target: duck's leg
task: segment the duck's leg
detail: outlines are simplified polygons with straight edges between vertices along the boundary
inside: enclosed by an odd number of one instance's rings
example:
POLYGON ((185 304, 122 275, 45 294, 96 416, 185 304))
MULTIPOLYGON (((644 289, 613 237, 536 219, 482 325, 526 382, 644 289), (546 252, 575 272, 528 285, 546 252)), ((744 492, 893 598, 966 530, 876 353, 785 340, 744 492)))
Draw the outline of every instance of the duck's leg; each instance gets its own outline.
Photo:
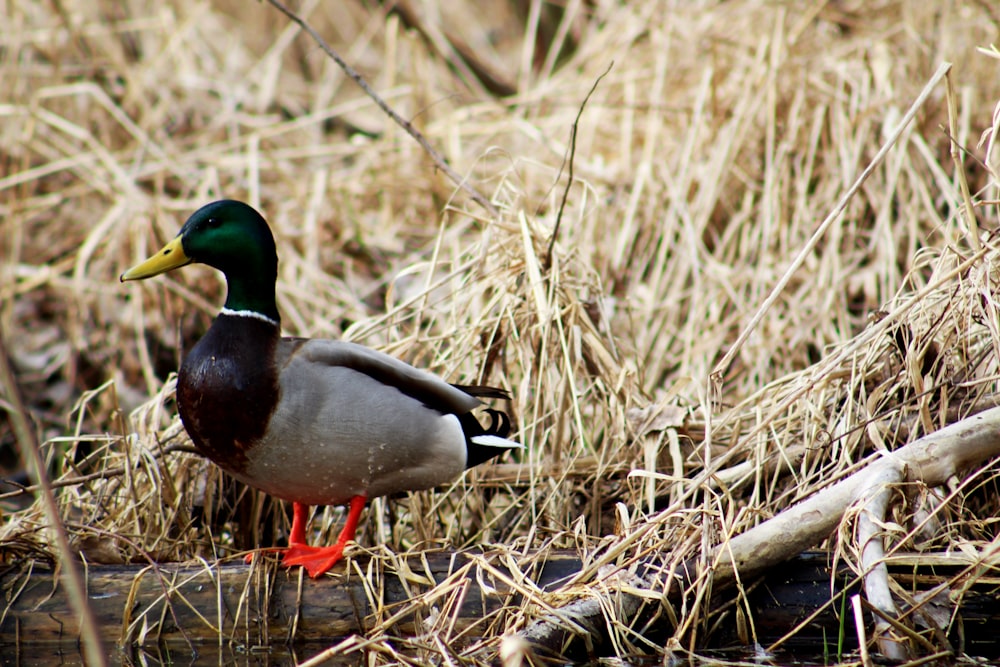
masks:
POLYGON ((346 522, 335 544, 327 547, 310 546, 306 544, 305 531, 308 510, 308 506, 297 503, 293 503, 293 523, 288 547, 281 562, 286 566, 303 565, 312 578, 317 578, 326 572, 341 559, 347 543, 354 539, 361 513, 367 501, 367 497, 359 495, 351 498, 346 522))
MULTIPOLYGON (((307 541, 305 533, 305 529, 308 522, 308 517, 309 505, 293 502, 293 519, 289 539, 289 546, 296 545, 306 545, 307 541)), ((250 552, 244 558, 244 562, 248 565, 252 563, 254 556, 254 552, 250 552)), ((267 548, 262 551, 271 551, 278 550, 287 554, 287 549, 276 548, 267 548)))
POLYGON ((298 544, 307 544, 307 539, 305 533, 305 528, 308 521, 308 516, 309 506, 298 502, 293 502, 293 519, 289 539, 289 545, 298 544))

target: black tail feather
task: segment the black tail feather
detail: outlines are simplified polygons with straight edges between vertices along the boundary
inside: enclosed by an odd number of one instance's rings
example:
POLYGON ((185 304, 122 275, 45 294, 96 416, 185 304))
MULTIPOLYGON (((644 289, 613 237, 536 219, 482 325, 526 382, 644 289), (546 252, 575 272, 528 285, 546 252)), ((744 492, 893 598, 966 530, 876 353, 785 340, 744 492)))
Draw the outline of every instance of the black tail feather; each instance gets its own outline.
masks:
POLYGON ((508 450, 500 447, 484 445, 473 442, 471 438, 482 435, 490 435, 505 438, 510 433, 511 425, 510 418, 506 413, 492 409, 484 409, 490 419, 490 425, 484 428, 477 418, 471 412, 457 415, 466 437, 467 449, 467 460, 466 467, 471 468, 487 461, 508 450))
POLYGON ((484 410, 490 416, 490 425, 484 429, 484 434, 494 435, 505 438, 510 433, 511 425, 509 416, 504 412, 488 408, 484 410))

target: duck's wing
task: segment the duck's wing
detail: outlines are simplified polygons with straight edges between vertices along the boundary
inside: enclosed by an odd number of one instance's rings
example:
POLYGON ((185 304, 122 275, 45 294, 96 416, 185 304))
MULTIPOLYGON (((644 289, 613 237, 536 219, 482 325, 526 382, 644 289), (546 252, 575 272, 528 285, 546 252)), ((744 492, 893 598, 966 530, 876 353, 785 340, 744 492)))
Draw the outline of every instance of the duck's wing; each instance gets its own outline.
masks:
POLYGON ((418 369, 391 356, 355 343, 336 340, 284 338, 279 346, 277 361, 280 369, 292 361, 305 362, 315 366, 340 367, 347 368, 368 376, 382 385, 392 388, 444 414, 465 414, 483 404, 476 396, 489 397, 500 397, 497 390, 490 388, 456 386, 448 383, 429 372, 418 369))

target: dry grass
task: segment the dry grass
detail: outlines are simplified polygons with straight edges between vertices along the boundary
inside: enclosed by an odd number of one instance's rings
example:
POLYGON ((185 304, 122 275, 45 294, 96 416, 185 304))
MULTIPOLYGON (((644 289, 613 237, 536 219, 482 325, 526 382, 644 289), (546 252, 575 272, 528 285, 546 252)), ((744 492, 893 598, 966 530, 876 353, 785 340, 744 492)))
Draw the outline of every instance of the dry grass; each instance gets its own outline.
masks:
MULTIPOLYGON (((566 14, 520 17, 508 6, 458 18, 463 37, 519 91, 500 100, 461 66, 442 34, 419 35, 375 5, 305 1, 300 13, 500 211, 491 217, 437 171, 419 146, 385 118, 311 41, 266 3, 173 1, 168 3, 14 3, 0 39, 0 322, 56 477, 94 476, 59 488, 63 516, 92 560, 185 560, 270 544, 288 529, 283 507, 232 484, 199 458, 173 450, 187 439, 175 420, 169 375, 218 310, 223 282, 209 268, 190 268, 143 285, 119 286, 117 274, 173 236, 187 214, 214 197, 241 198, 261 208, 277 233, 280 307, 289 334, 357 339, 461 382, 486 381, 509 389, 524 457, 472 473, 449 489, 373 504, 360 541, 399 551, 484 544, 488 555, 574 547, 589 559, 623 539, 619 565, 654 551, 673 564, 755 524, 850 472, 872 452, 895 448, 996 400, 1000 322, 996 303, 999 158, 993 148, 1000 61, 975 49, 1000 42, 1000 15, 990 3, 701 3, 567 4, 566 14), (937 86, 886 158, 804 259, 779 297, 713 381, 710 376, 818 226, 884 143, 941 62, 950 60, 957 104, 949 116, 945 85, 937 86), (571 186, 562 208, 572 125, 589 90, 613 62, 579 119, 571 186), (711 466, 722 469, 724 484, 685 484, 711 466), (943 127, 950 127, 962 151, 957 172, 943 127), (962 181, 972 193, 976 230, 963 206, 962 181), (541 36, 565 46, 560 59, 540 46, 541 36), (550 267, 545 256, 560 218, 550 267)), ((994 464, 971 473, 933 507, 941 526, 920 548, 979 548, 997 539, 997 470, 994 464)), ((49 550, 40 506, 6 512, 1 535, 9 560, 49 550)), ((711 619, 704 590, 698 590, 675 634, 696 647, 711 619)), ((508 610, 476 648, 495 648, 504 629, 525 623, 543 597, 532 592, 523 609, 508 610)), ((486 660, 488 651, 444 653, 437 630, 404 646, 433 659, 486 660)), ((391 634, 375 632, 364 648, 378 664, 396 662, 391 634)), ((329 540, 340 516, 331 508, 314 524, 329 540)), ((913 550, 918 536, 904 531, 896 549, 913 550)), ((919 505, 900 506, 903 525, 919 505)))

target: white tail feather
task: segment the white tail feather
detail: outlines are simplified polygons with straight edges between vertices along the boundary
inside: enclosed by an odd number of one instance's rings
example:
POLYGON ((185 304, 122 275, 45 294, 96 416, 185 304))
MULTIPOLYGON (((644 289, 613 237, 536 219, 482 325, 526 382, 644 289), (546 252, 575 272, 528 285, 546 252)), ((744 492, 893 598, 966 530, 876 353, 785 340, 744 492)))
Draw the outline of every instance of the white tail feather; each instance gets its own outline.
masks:
POLYGON ((485 434, 471 437, 471 442, 478 445, 508 449, 516 448, 521 449, 525 448, 522 444, 499 436, 485 434))

